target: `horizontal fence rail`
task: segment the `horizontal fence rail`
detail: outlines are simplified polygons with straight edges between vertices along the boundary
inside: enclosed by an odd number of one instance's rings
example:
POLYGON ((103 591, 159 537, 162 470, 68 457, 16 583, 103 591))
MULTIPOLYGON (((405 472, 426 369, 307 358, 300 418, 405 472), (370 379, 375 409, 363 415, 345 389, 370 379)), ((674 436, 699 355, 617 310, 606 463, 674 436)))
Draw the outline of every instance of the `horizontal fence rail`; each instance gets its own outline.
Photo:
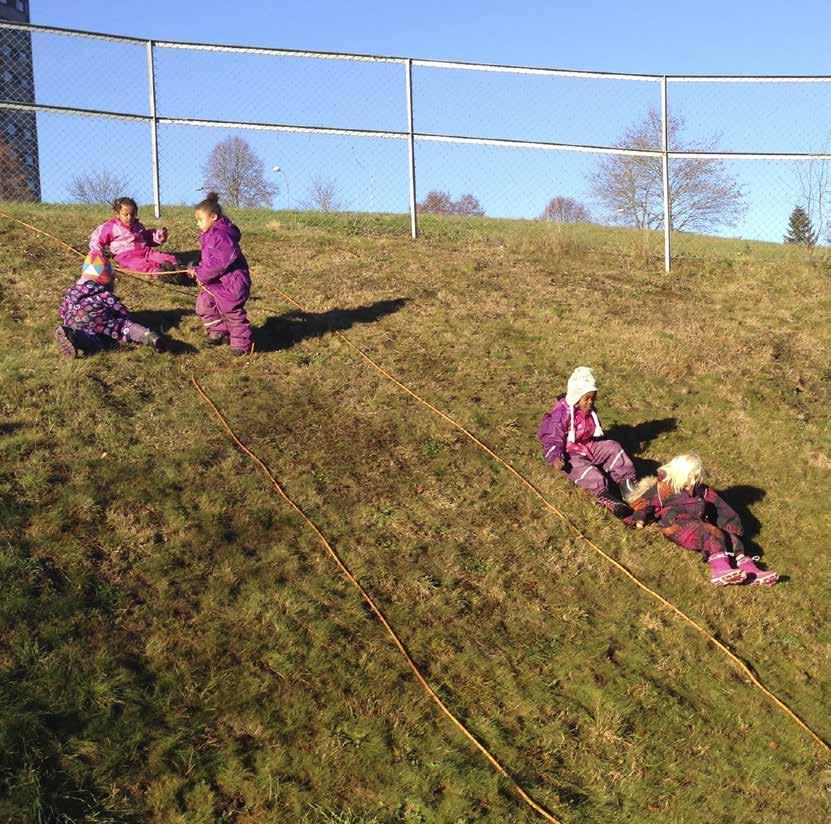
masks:
POLYGON ((782 140, 781 129, 765 132, 771 110, 757 103, 760 88, 784 95, 800 124, 799 112, 831 110, 831 76, 682 76, 599 72, 375 55, 155 40, 46 26, 0 22, 3 68, 0 83, 0 149, 19 161, 20 171, 0 194, 13 200, 15 180, 23 199, 60 200, 61 185, 75 200, 87 197, 111 164, 127 171, 110 175, 112 185, 151 194, 157 218, 164 202, 186 202, 211 182, 209 132, 226 132, 230 146, 242 134, 262 133, 256 155, 271 153, 274 181, 266 180, 269 163, 257 158, 265 204, 285 190, 286 207, 409 213, 411 236, 419 236, 419 214, 484 214, 469 180, 474 179, 498 205, 486 213, 567 223, 590 219, 584 198, 600 203, 607 223, 663 232, 665 269, 671 268, 673 230, 693 231, 742 219, 760 239, 770 239, 762 208, 772 198, 756 194, 779 187, 778 227, 785 204, 804 205, 822 236, 831 210, 831 133, 807 131, 799 150, 746 150, 743 141, 782 140), (116 49, 136 69, 143 64, 148 77, 147 100, 129 99, 137 111, 123 111, 95 68, 70 68, 62 41, 80 39, 94 49, 116 49), (691 215, 682 188, 698 175, 716 180, 709 195, 729 200, 733 212, 719 216, 719 202, 711 202, 712 215, 691 215), (90 150, 76 155, 88 164, 97 151, 103 166, 97 178, 61 166, 60 146, 87 141, 90 150), (730 106, 747 106, 748 135, 742 135, 742 120, 712 116, 713 97, 735 88, 746 90, 730 106), (614 205, 624 193, 614 191, 618 173, 646 181, 643 191, 629 191, 632 208, 614 205), (211 100, 191 79, 209 65, 212 77, 223 78, 211 100), (293 177, 304 175, 311 197, 290 201, 287 156, 293 177), (529 213, 528 201, 543 199, 543 180, 557 194, 540 214, 529 213), (737 148, 722 148, 710 135, 728 129, 738 130, 737 148), (678 95, 710 83, 718 92, 683 101, 678 95), (349 199, 342 195, 336 177, 348 174, 349 199), (388 141, 406 143, 406 152, 381 148, 388 141), (101 132, 97 121, 122 124, 101 132), (636 128, 645 110, 649 128, 636 128), (197 155, 205 158, 200 172, 194 166, 197 155), (450 186, 465 196, 453 202, 450 186), (143 145, 135 128, 147 129, 143 145), (240 76, 236 89, 226 78, 240 76), (78 124, 94 120, 95 130, 78 124), (74 129, 82 138, 66 140, 74 129))

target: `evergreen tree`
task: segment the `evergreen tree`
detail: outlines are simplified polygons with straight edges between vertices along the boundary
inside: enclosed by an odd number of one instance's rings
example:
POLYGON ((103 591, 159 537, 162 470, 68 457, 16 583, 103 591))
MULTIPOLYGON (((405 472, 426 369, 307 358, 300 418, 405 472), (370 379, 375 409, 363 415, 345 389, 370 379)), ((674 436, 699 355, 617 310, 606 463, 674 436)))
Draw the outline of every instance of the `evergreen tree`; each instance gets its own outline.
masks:
POLYGON ((783 239, 785 243, 798 244, 811 248, 815 247, 817 240, 817 234, 812 225, 810 218, 805 210, 801 206, 797 206, 793 210, 790 216, 788 226, 788 232, 783 239))

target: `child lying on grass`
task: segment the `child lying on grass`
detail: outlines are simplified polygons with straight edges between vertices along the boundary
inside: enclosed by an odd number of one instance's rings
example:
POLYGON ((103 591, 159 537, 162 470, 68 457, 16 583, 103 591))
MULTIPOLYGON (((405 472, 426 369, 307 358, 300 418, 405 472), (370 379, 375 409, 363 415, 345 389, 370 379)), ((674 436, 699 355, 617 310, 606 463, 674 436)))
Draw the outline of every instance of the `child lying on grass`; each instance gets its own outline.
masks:
POLYGON ((717 586, 746 583, 754 585, 771 586, 778 581, 778 573, 768 570, 761 570, 755 563, 755 559, 745 555, 742 541, 743 529, 738 515, 713 489, 703 484, 703 465, 699 456, 693 453, 677 455, 670 462, 659 468, 657 477, 643 478, 627 497, 634 513, 625 521, 641 528, 652 519, 658 521, 659 528, 666 538, 683 548, 700 552, 709 564, 712 583, 717 586))
POLYGON ((553 468, 562 472, 579 487, 587 490, 594 495, 597 503, 611 511, 616 517, 623 517, 631 513, 631 508, 620 499, 617 489, 609 489, 609 477, 624 495, 629 494, 635 486, 636 473, 632 462, 618 442, 605 437, 596 410, 597 386, 592 370, 587 367, 577 367, 568 379, 566 395, 560 397, 552 410, 544 415, 538 433, 546 462, 553 468))

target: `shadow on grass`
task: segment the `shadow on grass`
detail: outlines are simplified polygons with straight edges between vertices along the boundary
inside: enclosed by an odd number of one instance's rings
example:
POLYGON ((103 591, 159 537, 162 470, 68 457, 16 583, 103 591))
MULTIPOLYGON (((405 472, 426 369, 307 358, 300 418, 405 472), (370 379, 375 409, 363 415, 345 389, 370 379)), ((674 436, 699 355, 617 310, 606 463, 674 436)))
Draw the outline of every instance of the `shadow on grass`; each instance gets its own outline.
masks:
POLYGON ((766 495, 766 491, 760 488, 748 485, 736 485, 719 491, 720 496, 736 511, 740 518, 744 531, 743 540, 747 554, 761 556, 764 551, 755 543, 754 538, 760 532, 761 522, 751 513, 750 506, 763 500, 766 495))
POLYGON ((655 475, 661 463, 655 460, 638 457, 639 453, 653 440, 661 434, 675 430, 677 426, 677 419, 673 417, 643 422, 635 425, 618 424, 612 427, 605 433, 608 438, 618 441, 632 460, 639 478, 649 475, 655 475))
POLYGON ((201 251, 197 249, 198 250, 192 250, 177 252, 174 253, 177 259, 179 267, 183 268, 191 264, 196 264, 201 258, 201 251))
POLYGON ((0 422, 0 435, 7 435, 12 433, 24 427, 24 424, 20 422, 0 422))
POLYGON ((269 317, 262 325, 255 329, 256 349, 261 352, 285 350, 306 339, 320 337, 327 333, 346 330, 357 324, 366 324, 376 322, 381 318, 402 309, 407 302, 406 298, 377 301, 372 304, 349 309, 338 308, 319 313, 292 310, 281 315, 269 317))
POLYGON ((171 309, 169 310, 142 310, 131 313, 131 317, 137 322, 153 330, 168 335, 168 352, 173 355, 192 354, 199 350, 190 344, 169 336, 170 330, 178 328, 183 317, 193 315, 193 309, 171 309))

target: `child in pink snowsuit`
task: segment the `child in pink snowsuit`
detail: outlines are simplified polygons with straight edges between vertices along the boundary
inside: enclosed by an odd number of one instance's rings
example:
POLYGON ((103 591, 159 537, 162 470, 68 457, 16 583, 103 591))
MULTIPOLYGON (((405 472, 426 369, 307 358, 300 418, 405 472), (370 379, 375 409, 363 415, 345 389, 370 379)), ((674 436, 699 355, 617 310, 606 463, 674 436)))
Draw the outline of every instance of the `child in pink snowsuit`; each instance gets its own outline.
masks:
POLYGON ((107 249, 119 267, 127 270, 157 275, 167 269, 175 269, 178 261, 174 255, 160 252, 153 248, 167 241, 167 229, 163 227, 155 230, 145 228, 137 219, 138 214, 137 205, 132 198, 122 197, 116 199, 112 205, 115 216, 95 229, 91 235, 89 245, 90 253, 104 256, 107 249))
POLYGON ((631 510, 609 486, 608 477, 618 485, 620 492, 627 494, 634 488, 636 473, 632 462, 618 442, 605 437, 595 409, 597 386, 592 370, 587 367, 577 367, 569 378, 565 396, 561 396, 552 410, 544 415, 538 433, 546 462, 556 470, 560 470, 579 487, 587 490, 594 495, 598 503, 620 517, 630 514, 631 510))
POLYGON ((663 535, 678 546, 701 553, 710 566, 711 582, 717 586, 746 583, 755 585, 772 586, 778 581, 778 574, 770 570, 761 570, 755 563, 756 559, 746 556, 741 538, 743 531, 738 514, 711 488, 702 483, 703 467, 700 457, 692 452, 677 456, 658 470, 658 477, 643 478, 628 498, 634 513, 625 521, 641 528, 652 519, 656 520, 663 535), (730 554, 734 554, 735 567, 731 562, 730 554))
POLYGON ((230 343, 232 354, 240 356, 252 352, 253 338, 251 326, 244 307, 250 293, 251 280, 247 263, 239 244, 241 232, 222 212, 216 193, 211 193, 195 207, 197 225, 200 231, 201 263, 192 268, 192 273, 205 288, 200 290, 196 303, 196 312, 203 321, 209 345, 230 343))

